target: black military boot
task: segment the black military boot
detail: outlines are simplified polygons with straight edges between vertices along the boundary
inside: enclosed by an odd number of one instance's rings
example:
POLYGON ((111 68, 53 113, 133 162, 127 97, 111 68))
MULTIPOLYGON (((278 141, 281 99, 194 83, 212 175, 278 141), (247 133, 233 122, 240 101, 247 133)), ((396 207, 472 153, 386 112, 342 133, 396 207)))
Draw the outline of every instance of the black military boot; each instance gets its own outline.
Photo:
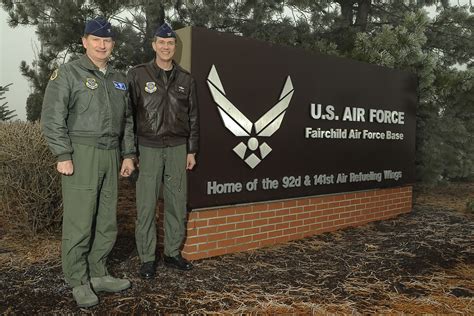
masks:
POLYGON ((155 261, 150 261, 142 264, 140 268, 140 274, 141 278, 146 279, 152 279, 155 277, 156 273, 156 266, 155 261))
POLYGON ((188 261, 181 256, 181 254, 176 255, 178 256, 172 257, 164 256, 164 262, 167 267, 170 267, 186 271, 193 269, 193 265, 188 261))

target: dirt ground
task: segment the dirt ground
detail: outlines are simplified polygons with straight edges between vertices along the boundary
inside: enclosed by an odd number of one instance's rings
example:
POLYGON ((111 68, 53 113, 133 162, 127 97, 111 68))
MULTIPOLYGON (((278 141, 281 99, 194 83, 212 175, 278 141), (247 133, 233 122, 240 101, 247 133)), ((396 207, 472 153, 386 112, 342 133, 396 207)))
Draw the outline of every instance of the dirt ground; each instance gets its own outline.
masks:
POLYGON ((109 258, 109 271, 115 276, 129 278, 134 285, 130 290, 115 294, 99 294, 100 305, 87 309, 77 309, 69 289, 62 278, 59 250, 60 245, 59 236, 41 236, 33 239, 5 234, 0 235, 0 314, 50 314, 54 313, 117 314, 166 314, 170 313, 191 314, 266 314, 387 313, 474 314, 474 216, 465 209, 467 201, 474 198, 474 183, 454 184, 433 189, 415 189, 414 211, 394 219, 316 236, 270 248, 195 261, 194 271, 184 272, 169 269, 160 264, 158 268, 158 277, 152 281, 141 280, 136 273, 140 265, 135 248, 133 232, 135 212, 132 186, 124 181, 119 202, 119 238, 109 258))

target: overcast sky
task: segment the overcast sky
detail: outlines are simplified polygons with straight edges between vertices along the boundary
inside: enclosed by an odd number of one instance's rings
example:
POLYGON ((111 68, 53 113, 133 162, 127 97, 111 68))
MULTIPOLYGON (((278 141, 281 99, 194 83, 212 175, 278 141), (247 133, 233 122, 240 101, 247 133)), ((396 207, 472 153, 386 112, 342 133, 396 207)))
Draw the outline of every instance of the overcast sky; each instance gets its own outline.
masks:
MULTIPOLYGON (((21 75, 19 67, 22 60, 26 61, 30 66, 38 50, 38 44, 35 33, 35 27, 27 27, 21 26, 14 28, 10 28, 7 23, 8 14, 0 7, 0 29, 1 33, 0 48, 0 85, 2 86, 11 83, 10 90, 3 95, 7 99, 0 101, 2 104, 7 100, 9 109, 14 109, 18 119, 22 120, 26 120, 26 99, 30 93, 30 89, 28 81, 21 75)), ((465 5, 470 0, 461 0, 460 3, 465 5)), ((434 9, 430 11, 434 14, 434 9)))
POLYGON ((9 109, 14 109, 18 119, 26 120, 26 99, 30 92, 29 85, 27 81, 20 73, 19 67, 22 60, 26 60, 29 65, 34 59, 34 51, 36 51, 35 45, 37 45, 36 36, 34 32, 35 27, 18 27, 14 29, 10 28, 7 23, 8 14, 0 7, 0 29, 1 33, 0 48, 0 85, 4 86, 10 83, 14 83, 9 87, 9 91, 3 95, 7 99, 0 101, 2 105, 7 100, 9 109))

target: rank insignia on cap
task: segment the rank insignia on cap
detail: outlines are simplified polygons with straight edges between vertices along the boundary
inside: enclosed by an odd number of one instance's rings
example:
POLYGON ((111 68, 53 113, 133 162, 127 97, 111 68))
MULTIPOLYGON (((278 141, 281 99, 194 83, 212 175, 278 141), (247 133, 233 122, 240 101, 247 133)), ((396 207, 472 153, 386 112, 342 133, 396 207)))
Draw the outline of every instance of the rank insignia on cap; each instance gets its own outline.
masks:
POLYGON ((58 69, 55 69, 52 73, 50 77, 50 79, 51 81, 56 79, 58 75, 58 69))
POLYGON ((144 90, 149 93, 152 93, 156 91, 157 90, 156 83, 154 82, 146 82, 144 90))
POLYGON ((163 24, 157 28, 154 34, 154 36, 164 38, 176 38, 176 34, 171 27, 171 26, 166 23, 163 24))
POLYGON ((98 88, 98 84, 95 78, 86 78, 86 82, 85 83, 86 87, 87 87, 93 90, 97 88, 98 88))
POLYGON ((125 83, 121 82, 113 81, 113 83, 116 89, 121 90, 122 90, 126 91, 127 89, 125 83))
POLYGON ((88 20, 85 25, 84 33, 85 35, 89 34, 100 37, 114 37, 114 33, 111 24, 103 17, 98 16, 94 19, 88 20))

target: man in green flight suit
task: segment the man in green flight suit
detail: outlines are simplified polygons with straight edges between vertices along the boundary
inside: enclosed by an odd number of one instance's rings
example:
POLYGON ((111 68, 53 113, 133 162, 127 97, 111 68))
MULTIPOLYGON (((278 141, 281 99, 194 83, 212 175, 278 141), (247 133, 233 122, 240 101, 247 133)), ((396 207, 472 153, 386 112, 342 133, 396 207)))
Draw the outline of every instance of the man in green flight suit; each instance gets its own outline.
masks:
POLYGON ((130 280, 115 278, 109 275, 106 266, 106 260, 116 240, 117 230, 116 214, 117 200, 118 173, 127 178, 134 169, 135 148, 133 130, 133 118, 128 99, 128 94, 125 76, 107 64, 114 45, 114 39, 111 24, 100 16, 87 22, 82 40, 86 53, 78 59, 67 63, 55 70, 51 76, 44 95, 41 123, 43 133, 53 154, 57 157, 57 171, 62 174, 63 215, 62 242, 61 248, 63 272, 68 283, 72 288, 73 296, 79 307, 88 307, 98 304, 97 291, 117 292, 131 287, 130 280))
POLYGON ((176 34, 166 22, 156 29, 152 46, 156 54, 153 61, 133 67, 128 74, 131 104, 136 117, 136 130, 139 153, 139 167, 140 171, 136 187, 137 212, 136 237, 137 248, 141 260, 140 277, 147 279, 154 279, 157 258, 155 254, 157 241, 155 221, 156 213, 156 204, 161 183, 163 180, 164 210, 164 262, 166 266, 182 270, 191 270, 193 265, 181 256, 181 249, 185 236, 186 225, 187 171, 193 169, 196 163, 195 156, 198 151, 199 131, 198 109, 195 81, 189 73, 174 62, 173 58, 176 48, 176 34))

